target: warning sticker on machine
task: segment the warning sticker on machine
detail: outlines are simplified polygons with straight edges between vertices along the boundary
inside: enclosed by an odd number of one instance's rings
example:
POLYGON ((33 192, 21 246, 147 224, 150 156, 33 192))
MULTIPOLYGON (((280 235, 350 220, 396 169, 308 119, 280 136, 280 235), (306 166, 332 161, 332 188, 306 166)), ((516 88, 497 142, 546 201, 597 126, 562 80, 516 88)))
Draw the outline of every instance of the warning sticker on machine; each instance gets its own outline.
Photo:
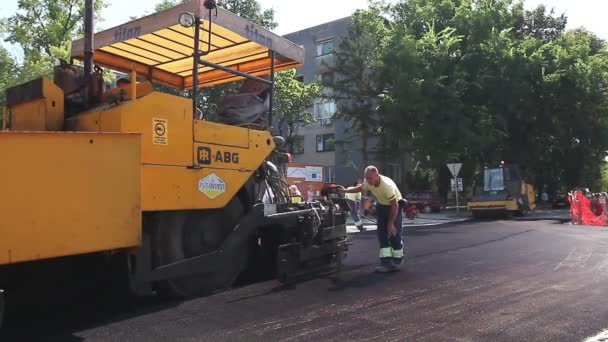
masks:
POLYGON ((201 192, 211 199, 215 199, 226 191, 226 185, 223 179, 222 179, 217 175, 213 173, 199 180, 198 188, 200 192, 201 192))
POLYGON ((154 118, 153 121, 153 143, 160 145, 168 145, 168 120, 164 119, 154 118))

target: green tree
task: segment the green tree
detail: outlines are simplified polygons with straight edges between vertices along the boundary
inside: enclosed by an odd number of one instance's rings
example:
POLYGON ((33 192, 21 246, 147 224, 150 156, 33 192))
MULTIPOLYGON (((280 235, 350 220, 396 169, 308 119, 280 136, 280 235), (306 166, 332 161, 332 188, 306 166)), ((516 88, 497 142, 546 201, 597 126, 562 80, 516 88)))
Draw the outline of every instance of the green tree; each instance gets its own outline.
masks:
POLYGON ((294 142, 300 128, 314 123, 315 119, 310 110, 314 104, 314 100, 320 96, 322 88, 317 83, 305 84, 295 79, 296 69, 290 69, 276 74, 275 83, 276 90, 273 111, 279 119, 277 126, 280 135, 286 138, 287 145, 291 153, 293 153, 294 142))
MULTIPOLYGON (((41 76, 50 76, 52 72, 52 63, 55 58, 68 59, 72 40, 82 35, 84 31, 84 14, 85 0, 19 0, 17 13, 1 20, 1 28, 7 42, 15 44, 23 50, 23 61, 20 71, 20 79, 24 81, 41 76)), ((105 5, 102 0, 96 0, 94 5, 96 13, 95 18, 97 23, 102 21, 100 14, 105 5)))
POLYGON ((265 28, 271 30, 276 28, 278 24, 274 20, 274 10, 270 9, 262 10, 260 3, 256 0, 218 0, 218 6, 249 20, 265 28))
POLYGON ((2 109, 6 104, 6 94, 5 90, 16 82, 16 76, 18 69, 14 59, 5 48, 0 46, 0 130, 3 126, 3 122, 4 118, 2 114, 2 109))
MULTIPOLYGON (((382 84, 376 76, 376 70, 379 66, 381 52, 385 50, 390 36, 390 27, 382 15, 384 11, 384 5, 380 3, 372 3, 368 10, 359 10, 354 13, 346 35, 333 50, 333 63, 327 63, 323 60, 324 72, 335 76, 327 78, 323 85, 330 90, 327 97, 337 102, 337 111, 334 117, 343 119, 351 125, 352 139, 356 139, 362 142, 361 152, 363 157, 363 164, 367 165, 369 161, 370 139, 376 135, 379 124, 376 112, 377 99, 382 91, 382 84)), ((346 141, 346 146, 351 141, 346 141)))
MULTIPOLYGON (((221 0, 217 2, 218 6, 249 20, 267 29, 273 29, 277 27, 277 24, 274 20, 274 10, 270 9, 262 10, 260 3, 256 0, 221 0)), ((187 2, 191 0, 162 0, 154 6, 153 14, 155 13, 169 9, 179 4, 187 2)), ((137 17, 132 17, 132 20, 139 18, 137 17)))
POLYGON ((551 147, 554 159, 561 164, 563 182, 569 186, 584 185, 591 187, 598 184, 602 165, 608 146, 608 100, 605 95, 608 91, 608 54, 604 43, 594 35, 584 30, 574 30, 566 33, 553 44, 546 46, 545 53, 552 57, 546 60, 544 75, 547 101, 545 105, 546 110, 553 113, 552 119, 558 123, 555 127, 554 143, 551 147))
MULTIPOLYGON (((72 39, 84 33, 84 0, 19 0, 17 13, 3 21, 3 28, 7 34, 6 41, 17 44, 22 48, 26 56, 36 54, 40 52, 49 55, 53 55, 57 53, 53 48, 62 49, 67 49, 72 39)), ((97 22, 101 21, 99 15, 104 5, 102 0, 96 0, 94 4, 97 22)))
POLYGON ((461 97, 466 85, 461 73, 455 69, 456 62, 460 57, 458 49, 462 38, 455 35, 455 30, 447 28, 435 33, 432 27, 420 39, 408 34, 404 28, 397 28, 391 48, 384 56, 385 67, 381 74, 385 81, 385 91, 382 95, 381 111, 384 125, 384 134, 394 140, 402 140, 405 147, 400 153, 408 152, 419 166, 421 174, 436 175, 429 170, 443 171, 446 162, 461 159, 461 155, 472 135, 470 119, 463 115, 465 111, 461 97))
POLYGON ((154 13, 160 12, 171 8, 179 4, 184 3, 189 1, 191 0, 162 0, 162 1, 156 4, 154 9, 154 13))
POLYGON ((547 11, 547 8, 542 4, 530 11, 526 11, 522 27, 516 27, 519 31, 520 34, 528 34, 544 42, 551 41, 556 39, 561 36, 565 29, 567 24, 567 18, 564 13, 556 17, 554 9, 547 11))
POLYGON ((394 141, 395 137, 404 138, 418 165, 436 170, 442 192, 446 191, 449 179, 443 164, 447 161, 463 161, 465 179, 483 166, 505 160, 524 164, 534 175, 538 185, 552 183, 553 188, 561 185, 593 184, 601 178, 600 170, 607 149, 606 132, 606 87, 608 83, 605 43, 585 30, 565 32, 566 18, 540 7, 532 11, 524 11, 521 2, 508 0, 401 0, 392 10, 394 33, 384 53, 380 76, 385 87, 381 99, 383 133, 394 141))

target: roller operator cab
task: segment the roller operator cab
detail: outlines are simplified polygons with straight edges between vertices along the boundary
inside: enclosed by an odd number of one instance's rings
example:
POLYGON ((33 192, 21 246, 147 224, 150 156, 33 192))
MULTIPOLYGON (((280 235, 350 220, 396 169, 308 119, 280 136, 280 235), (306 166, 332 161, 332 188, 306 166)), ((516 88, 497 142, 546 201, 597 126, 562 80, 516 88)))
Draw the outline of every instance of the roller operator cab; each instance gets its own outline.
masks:
POLYGON ((506 164, 502 163, 499 167, 491 168, 485 168, 482 173, 483 178, 478 180, 474 189, 475 193, 473 199, 467 205, 473 216, 477 218, 485 217, 510 216, 514 214, 519 216, 523 215, 531 210, 535 209, 535 195, 533 187, 526 178, 524 173, 521 167, 515 164, 506 164))
POLYGON ((330 188, 321 201, 292 203, 285 177, 288 155, 280 151, 282 139, 270 135, 268 122, 272 122, 273 73, 303 64, 303 48, 207 1, 190 1, 165 11, 92 35, 92 11, 87 11, 85 37, 72 43, 72 63, 63 62, 55 67, 54 79, 41 78, 7 89, 8 106, 3 123, 8 126, 0 134, 0 179, 4 180, 0 205, 3 217, 0 230, 0 310, 14 288, 25 281, 13 275, 31 273, 14 271, 57 258, 103 253, 125 266, 132 292, 143 295, 161 293, 183 297, 208 293, 231 286, 238 276, 248 272, 272 275, 285 282, 338 269, 348 247, 344 199, 330 188), (217 119, 212 122, 196 107, 200 89, 230 82, 239 82, 240 89, 217 100, 217 119), (103 76, 108 70, 129 74, 131 82, 124 87, 105 90, 103 76), (191 99, 157 90, 172 88, 174 93, 189 91, 191 99))

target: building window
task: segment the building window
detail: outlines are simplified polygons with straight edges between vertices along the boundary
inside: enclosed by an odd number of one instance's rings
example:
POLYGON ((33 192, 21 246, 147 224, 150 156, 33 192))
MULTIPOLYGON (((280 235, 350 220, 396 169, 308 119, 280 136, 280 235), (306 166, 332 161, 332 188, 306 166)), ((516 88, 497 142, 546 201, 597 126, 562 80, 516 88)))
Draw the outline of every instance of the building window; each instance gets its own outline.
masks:
POLYGON ((335 183, 336 179, 335 174, 335 168, 333 167, 324 167, 323 177, 323 181, 326 183, 335 183))
POLYGON ((304 82, 304 76, 296 76, 295 79, 296 80, 302 83, 304 82))
POLYGON ((335 138, 334 134, 324 134, 322 135, 317 135, 316 138, 317 152, 335 151, 335 138))
POLYGON ((323 83, 321 84, 326 84, 330 85, 334 83, 334 73, 332 72, 324 72, 322 73, 317 75, 317 81, 323 83))
POLYGON ((326 41, 318 42, 316 45, 317 53, 317 57, 326 55, 331 54, 334 48, 334 41, 335 40, 331 39, 326 41))
POLYGON ((296 136, 293 141, 292 148, 292 153, 295 154, 303 154, 304 152, 304 136, 296 136))
POLYGON ((337 110, 336 103, 333 101, 328 101, 326 102, 319 102, 315 103, 314 110, 314 115, 317 120, 329 119, 333 117, 337 110))

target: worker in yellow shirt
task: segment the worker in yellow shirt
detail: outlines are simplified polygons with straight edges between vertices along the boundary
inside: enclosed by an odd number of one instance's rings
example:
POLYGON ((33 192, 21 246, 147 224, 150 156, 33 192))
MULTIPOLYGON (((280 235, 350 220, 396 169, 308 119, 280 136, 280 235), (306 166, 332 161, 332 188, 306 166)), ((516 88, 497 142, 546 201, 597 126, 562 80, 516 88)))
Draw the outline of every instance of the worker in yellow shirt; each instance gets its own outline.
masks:
MULTIPOLYGON (((345 193, 345 197, 350 208, 350 213, 353 220, 357 229, 361 232, 365 231, 365 229, 359 215, 359 211, 361 200, 361 192, 357 193, 345 193)), ((353 185, 353 188, 360 184, 356 181, 353 185)))
POLYGON ((380 248, 380 259, 381 265, 375 269, 378 272, 392 272, 398 270, 403 261, 404 255, 403 251, 404 245, 402 238, 402 214, 405 203, 399 190, 394 181, 388 177, 381 175, 375 166, 368 166, 365 170, 365 179, 362 184, 346 188, 341 187, 341 190, 346 193, 360 193, 363 191, 371 191, 377 199, 377 231, 380 248))
POLYGON ((289 185, 289 190, 292 202, 293 203, 299 203, 303 201, 303 198, 301 193, 296 185, 291 185, 290 187, 289 185))

